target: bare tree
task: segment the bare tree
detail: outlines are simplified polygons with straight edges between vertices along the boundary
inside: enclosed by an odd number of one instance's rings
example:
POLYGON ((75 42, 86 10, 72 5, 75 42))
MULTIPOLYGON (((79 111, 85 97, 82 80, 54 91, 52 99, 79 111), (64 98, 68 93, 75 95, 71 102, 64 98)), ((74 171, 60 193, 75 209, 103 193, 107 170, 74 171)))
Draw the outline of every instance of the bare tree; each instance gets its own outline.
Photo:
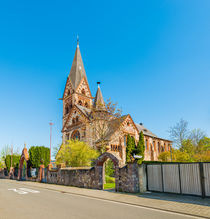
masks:
POLYGON ((175 147, 176 147, 180 148, 182 145, 183 140, 187 139, 189 135, 188 122, 182 119, 180 119, 180 121, 175 124, 177 125, 175 125, 171 127, 170 126, 169 132, 171 140, 173 140, 175 147))
POLYGON ((5 145, 2 149, 1 152, 1 157, 7 158, 6 157, 6 156, 11 154, 11 147, 9 145, 5 145))
POLYGON ((121 110, 117 108, 117 103, 112 103, 111 99, 108 99, 107 103, 104 106, 104 103, 98 103, 97 107, 96 109, 93 105, 91 117, 91 125, 93 133, 93 136, 95 148, 99 148, 102 153, 106 151, 107 143, 108 145, 107 137, 112 134, 112 131, 117 127, 121 120, 121 110))
POLYGON ((199 141, 205 137, 206 135, 204 131, 198 128, 199 129, 193 129, 191 132, 190 130, 189 139, 192 140, 193 145, 196 146, 198 145, 199 141))

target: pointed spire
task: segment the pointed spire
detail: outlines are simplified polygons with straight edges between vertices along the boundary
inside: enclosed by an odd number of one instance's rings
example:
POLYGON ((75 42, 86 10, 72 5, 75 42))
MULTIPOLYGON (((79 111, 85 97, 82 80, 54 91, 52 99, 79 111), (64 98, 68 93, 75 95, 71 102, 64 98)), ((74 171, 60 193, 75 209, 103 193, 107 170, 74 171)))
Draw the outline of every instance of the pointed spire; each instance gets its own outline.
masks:
POLYGON ((69 76, 70 81, 73 87, 73 89, 76 89, 80 83, 83 77, 85 77, 87 81, 87 79, 86 74, 83 63, 80 51, 79 44, 79 38, 77 35, 77 46, 75 54, 72 65, 69 76))
POLYGON ((93 106, 98 110, 106 110, 106 108, 102 93, 100 87, 100 82, 97 82, 98 86, 97 92, 95 98, 93 106))

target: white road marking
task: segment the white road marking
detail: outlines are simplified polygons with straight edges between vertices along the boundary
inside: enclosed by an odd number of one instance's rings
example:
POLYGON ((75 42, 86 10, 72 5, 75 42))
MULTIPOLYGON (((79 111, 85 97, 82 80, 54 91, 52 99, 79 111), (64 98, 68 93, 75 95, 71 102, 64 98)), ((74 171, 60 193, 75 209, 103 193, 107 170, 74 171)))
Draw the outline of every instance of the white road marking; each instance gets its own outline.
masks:
POLYGON ((20 188, 18 189, 22 190, 26 192, 35 193, 40 193, 40 191, 38 191, 26 188, 20 188))
POLYGON ((21 195, 24 195, 30 193, 40 193, 40 191, 38 191, 26 188, 19 188, 17 189, 8 189, 9 191, 13 191, 21 195))
POLYGON ((16 189, 8 189, 8 190, 16 192, 19 194, 23 195, 24 194, 28 194, 28 192, 23 191, 16 189))

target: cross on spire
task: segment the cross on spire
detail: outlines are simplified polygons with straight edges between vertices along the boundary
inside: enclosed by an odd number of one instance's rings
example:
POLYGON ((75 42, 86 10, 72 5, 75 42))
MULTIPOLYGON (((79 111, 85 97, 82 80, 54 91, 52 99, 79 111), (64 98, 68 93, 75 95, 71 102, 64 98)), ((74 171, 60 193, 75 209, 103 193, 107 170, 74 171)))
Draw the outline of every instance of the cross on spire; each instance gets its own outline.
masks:
POLYGON ((77 47, 79 47, 79 35, 77 35, 77 47))

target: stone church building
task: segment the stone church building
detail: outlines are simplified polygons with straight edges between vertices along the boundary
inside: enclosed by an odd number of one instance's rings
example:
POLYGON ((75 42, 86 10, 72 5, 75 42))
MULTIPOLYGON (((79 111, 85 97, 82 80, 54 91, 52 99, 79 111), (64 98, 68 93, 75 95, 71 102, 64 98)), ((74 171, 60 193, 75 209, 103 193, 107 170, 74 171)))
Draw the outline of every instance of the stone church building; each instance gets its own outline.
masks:
POLYGON ((170 150, 172 142, 168 140, 160 138, 147 129, 142 123, 136 124, 129 114, 118 118, 109 113, 104 101, 99 84, 95 97, 92 96, 89 86, 78 43, 70 72, 66 82, 64 93, 61 99, 63 102, 63 126, 62 130, 63 138, 62 136, 63 143, 70 139, 77 139, 86 142, 94 148, 99 149, 102 145, 106 145, 105 150, 112 153, 119 158, 122 164, 125 164, 126 156, 126 138, 128 134, 134 137, 137 143, 139 137, 139 133, 143 131, 145 142, 145 160, 158 160, 159 153, 170 150))

